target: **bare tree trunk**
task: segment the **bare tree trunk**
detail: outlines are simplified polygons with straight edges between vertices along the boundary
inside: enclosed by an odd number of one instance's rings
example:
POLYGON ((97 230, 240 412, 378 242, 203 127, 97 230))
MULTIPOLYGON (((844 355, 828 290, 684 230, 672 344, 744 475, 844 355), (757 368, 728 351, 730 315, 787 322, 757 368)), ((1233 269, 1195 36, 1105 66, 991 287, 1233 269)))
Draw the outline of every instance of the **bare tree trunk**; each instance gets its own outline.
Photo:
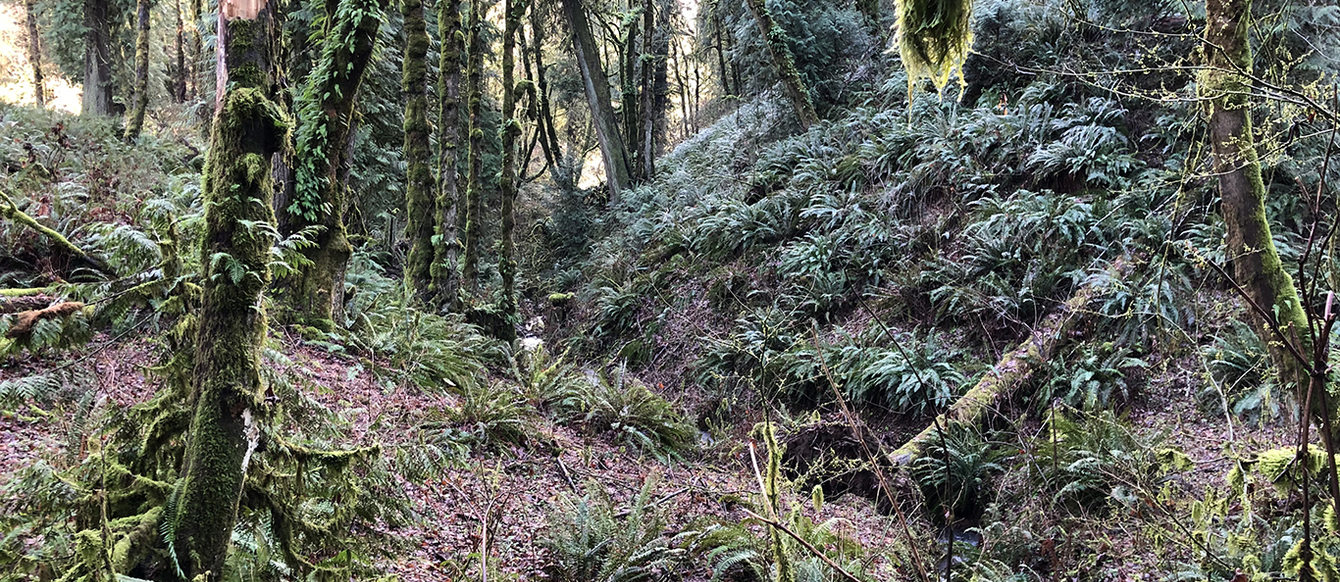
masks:
POLYGON ((269 47, 273 34, 267 0, 222 0, 218 22, 219 85, 229 89, 219 96, 203 190, 206 202, 205 231, 201 252, 205 269, 194 372, 196 408, 190 426, 183 476, 176 493, 172 547, 187 579, 220 581, 250 459, 258 443, 263 386, 260 370, 267 321, 260 299, 269 279, 270 238, 250 224, 272 224, 270 159, 285 143, 288 130, 283 115, 269 98, 269 47))
POLYGON ((176 30, 174 40, 175 65, 172 85, 174 101, 178 103, 184 103, 187 98, 187 85, 188 71, 186 59, 185 23, 180 0, 175 0, 176 30))
POLYGON ((83 115, 109 116, 113 114, 110 44, 110 18, 108 3, 104 0, 84 0, 84 23, 86 28, 82 110, 83 115))
POLYGON ((46 93, 43 74, 41 66, 41 44, 37 22, 37 16, 35 10, 36 0, 25 0, 27 38, 27 55, 33 74, 33 85, 35 101, 38 107, 45 109, 46 105, 46 93))
POLYGON ((643 28, 641 50, 636 60, 641 63, 638 113, 640 117, 639 153, 638 160, 639 180, 645 181, 654 176, 655 140, 655 95, 654 78, 656 70, 656 57, 653 53, 653 47, 657 33, 655 16, 656 12, 655 0, 643 0, 643 28))
POLYGON ((601 151, 611 196, 611 202, 617 201, 624 189, 631 185, 632 170, 628 151, 619 129, 619 125, 611 102, 608 79, 604 70, 588 19, 580 0, 562 0, 562 6, 572 32, 572 39, 587 98, 601 151))
POLYGON ((795 64, 793 55, 785 41, 785 32, 773 19, 764 0, 747 0, 747 4, 757 23, 775 69, 781 79, 784 90, 802 127, 806 130, 818 120, 811 97, 795 64))
MULTIPOLYGON (((1211 103, 1208 126, 1221 195, 1221 206, 1227 232, 1227 244, 1236 280, 1253 302, 1265 310, 1274 313, 1280 328, 1303 354, 1311 354, 1311 343, 1305 315, 1292 279, 1282 266, 1265 213, 1265 192, 1258 155, 1253 142, 1248 80, 1238 72, 1249 72, 1252 66, 1248 35, 1251 0, 1206 0, 1205 52, 1210 70, 1200 87, 1211 103)), ((1256 330, 1270 347, 1271 358, 1285 383, 1291 383, 1298 391, 1306 391, 1310 378, 1305 364, 1296 360, 1280 342, 1270 322, 1253 312, 1252 317, 1256 330)))
POLYGON ((137 33, 135 63, 134 93, 131 114, 125 130, 125 137, 129 142, 137 139, 142 130, 148 102, 148 88, 150 33, 150 0, 137 0, 137 33))

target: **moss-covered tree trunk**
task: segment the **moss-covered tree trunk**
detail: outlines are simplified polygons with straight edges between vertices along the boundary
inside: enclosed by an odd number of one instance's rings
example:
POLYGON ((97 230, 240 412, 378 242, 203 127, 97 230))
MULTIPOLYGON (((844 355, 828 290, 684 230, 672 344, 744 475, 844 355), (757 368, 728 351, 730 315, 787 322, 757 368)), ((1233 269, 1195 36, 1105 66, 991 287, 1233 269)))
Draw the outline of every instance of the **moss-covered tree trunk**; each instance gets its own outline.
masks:
POLYGON ((764 42, 775 70, 782 82, 784 90, 803 129, 807 129, 818 120, 810 94, 796 66, 792 52, 786 42, 786 33, 774 20, 764 0, 746 0, 749 8, 764 38, 764 42))
POLYGON ((460 195, 458 168, 461 136, 468 133, 468 126, 463 133, 463 120, 460 109, 461 60, 465 52, 465 39, 460 19, 461 0, 438 0, 438 23, 441 42, 439 69, 439 185, 435 216, 438 237, 431 272, 433 292, 448 308, 454 308, 459 300, 460 281, 459 262, 461 251, 460 233, 457 227, 460 195))
MULTIPOLYGON (((1221 207, 1227 231, 1227 245, 1236 280, 1253 302, 1267 311, 1274 313, 1279 327, 1303 354, 1311 354, 1310 336, 1304 312, 1293 280, 1282 266, 1265 213, 1265 192, 1258 155, 1253 142, 1248 80, 1236 71, 1250 71, 1252 66, 1248 32, 1251 6, 1250 0, 1206 0, 1207 20, 1204 51, 1209 69, 1202 78, 1201 90, 1211 103, 1208 128, 1221 195, 1221 207)), ((1300 391, 1306 390, 1309 380, 1308 370, 1282 344, 1271 323, 1254 311, 1251 315, 1255 329, 1270 346, 1271 357, 1284 382, 1293 384, 1300 391)))
POLYGON ((44 79, 41 64, 41 46, 36 11, 36 0, 25 0, 25 8, 27 41, 26 45, 28 61, 33 73, 33 86, 35 101, 39 108, 46 108, 46 95, 44 79))
POLYGON ((464 204, 462 284, 472 296, 479 290, 479 284, 477 271, 480 252, 480 236, 482 213, 482 191, 483 187, 482 164, 484 134, 482 127, 483 76, 484 53, 486 49, 482 33, 484 0, 473 0, 470 7, 468 31, 469 38, 466 68, 467 86, 468 145, 467 162, 468 168, 464 204))
POLYGON ((222 0, 218 22, 219 86, 228 88, 219 96, 203 187, 206 205, 205 232, 201 247, 203 298, 199 314, 194 376, 195 411, 190 425, 183 477, 177 486, 172 545, 179 564, 189 579, 220 580, 250 458, 259 439, 258 417, 262 388, 260 366, 267 321, 260 297, 269 280, 269 251, 273 243, 270 159, 286 142, 288 129, 284 114, 269 98, 272 86, 269 74, 271 15, 266 0, 222 0))
POLYGON ((343 219, 347 187, 341 176, 348 159, 354 132, 354 108, 359 87, 372 55, 382 16, 383 0, 340 0, 334 8, 322 42, 321 56, 307 79, 297 103, 298 129, 295 156, 295 193, 288 208, 294 229, 317 227, 314 247, 303 252, 312 264, 302 269, 289 287, 288 306, 307 324, 326 329, 333 327, 335 319, 342 316, 344 270, 352 253, 343 219))
MULTIPOLYGON (((888 456, 894 466, 909 466, 924 450, 927 445, 940 438, 943 432, 958 426, 976 428, 987 420, 1013 398, 1018 390, 1031 382, 1033 377, 1066 343, 1073 341, 1090 311, 1088 306, 1098 295, 1102 288, 1091 282, 1084 285, 1055 312, 1046 317, 1024 342, 1003 356, 969 391, 959 398, 942 414, 936 417, 931 424, 888 456)), ((1130 271, 1130 263, 1125 257, 1116 259, 1107 269, 1112 278, 1120 278, 1130 271)), ((1112 280, 1106 277, 1094 281, 1112 280)))
POLYGON ((137 139, 142 130, 148 103, 148 90, 150 35, 150 12, 151 4, 150 0, 137 0, 137 34, 135 58, 135 72, 132 107, 125 131, 125 137, 128 141, 137 139))
POLYGON ((612 203, 618 200, 623 190, 630 186, 632 173, 631 159, 612 105, 608 79, 604 71, 599 52, 588 18, 580 0, 562 0, 562 8, 569 25, 586 98, 591 111, 593 123, 601 152, 612 203))
POLYGON ((502 110, 503 126, 501 138, 502 146, 502 171, 500 181, 501 200, 500 209, 501 218, 499 268, 502 285, 500 306, 502 314, 512 326, 517 321, 516 282, 517 264, 515 258, 516 250, 514 237, 515 223, 515 201, 518 189, 518 169, 516 141, 521 132, 521 121, 516 116, 516 85, 515 76, 516 62, 515 55, 516 39, 526 8, 526 0, 505 0, 505 19, 502 49, 502 70, 503 92, 502 110))
POLYGON ((403 55, 402 96, 405 104, 403 124, 404 132, 404 154, 406 162, 406 235, 410 242, 404 275, 406 284, 419 304, 428 305, 432 302, 431 271, 434 255, 436 196, 431 168, 430 128, 428 122, 428 84, 426 60, 429 43, 422 0, 402 0, 405 46, 403 55))
POLYGON ((657 29, 655 15, 657 11, 655 0, 643 0, 643 14, 641 54, 637 60, 640 64, 639 82, 640 80, 638 112, 641 118, 639 123, 640 133, 637 140, 639 152, 638 160, 639 180, 649 180, 655 173, 655 153, 656 107, 655 82, 657 56, 653 52, 655 38, 661 33, 657 29))
POLYGON ((628 16, 624 20, 624 27, 621 47, 618 53, 618 64, 620 87, 620 112, 623 122, 624 134, 623 138, 628 147, 629 165, 632 172, 631 182, 645 181, 646 175, 640 148, 640 98, 638 78, 639 74, 639 52, 638 48, 639 22, 635 17, 638 6, 637 0, 628 0, 627 9, 628 16))
POLYGON ((111 58, 111 19, 110 8, 105 0, 84 0, 85 51, 82 106, 81 112, 84 115, 109 116, 113 114, 111 58))

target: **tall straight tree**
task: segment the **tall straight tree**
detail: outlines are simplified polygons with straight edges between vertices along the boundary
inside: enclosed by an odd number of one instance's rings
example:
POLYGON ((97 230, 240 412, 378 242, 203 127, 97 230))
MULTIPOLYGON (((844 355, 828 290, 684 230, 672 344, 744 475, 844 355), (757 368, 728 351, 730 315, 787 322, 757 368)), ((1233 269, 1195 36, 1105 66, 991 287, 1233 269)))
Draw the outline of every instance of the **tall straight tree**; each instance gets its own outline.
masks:
POLYGON ((630 155, 620 131, 620 126, 611 102, 609 82, 604 70, 599 51, 588 18, 580 0, 561 0, 565 17, 568 22, 587 101, 591 111, 592 119, 603 160, 611 201, 617 201, 623 190, 630 186, 633 173, 630 155))
POLYGON ((37 21, 36 6, 36 0, 25 0, 24 4, 25 8, 27 41, 27 55, 33 75, 33 85, 35 101, 39 108, 46 108, 46 95, 44 79, 41 66, 41 49, 40 38, 37 21))
POLYGON ((465 211, 463 233, 464 253, 462 263, 462 284, 472 294, 478 291, 479 285, 477 271, 480 252, 480 232, 482 224, 482 191, 483 187, 482 164, 483 133, 482 124, 483 74, 485 44, 482 36, 484 0, 473 0, 470 7, 468 31, 469 36, 466 69, 467 83, 468 149, 467 157, 468 165, 464 205, 465 211))
POLYGON ((250 459, 259 439, 258 417, 262 403, 261 352, 265 340, 266 318, 261 296, 268 283, 270 255, 274 218, 270 203, 273 192, 269 159, 287 142, 288 126, 284 113, 269 98, 274 89, 270 73, 272 15, 267 0, 221 0, 218 22, 218 86, 226 88, 218 96, 203 186, 206 212, 201 257, 205 270, 193 375, 195 411, 190 424, 183 476, 177 488, 170 547, 188 580, 220 580, 250 459))
POLYGON ((517 319, 515 242, 513 234, 515 227, 515 203, 518 187, 516 141, 521 132, 521 121, 516 116, 516 82, 515 77, 516 61, 515 56, 516 38, 526 9, 525 0, 505 0, 504 33, 502 47, 502 82, 503 88, 502 111, 503 125, 501 138, 502 146, 502 170, 500 182, 501 203, 500 208, 501 218, 499 268, 502 284, 501 310, 510 325, 514 325, 517 319))
POLYGON ((297 101, 298 133, 295 145, 295 192, 287 210, 292 216, 293 229, 316 228, 315 246, 303 252, 311 264, 304 267, 291 286, 290 306, 310 325, 328 329, 342 313, 344 272, 352 252, 343 219, 347 196, 344 178, 354 131, 354 108, 359 87, 372 55, 382 16, 383 0, 330 0, 327 7, 332 9, 322 43, 321 56, 306 81, 304 89, 297 101))
POLYGON ((463 133, 460 106, 461 61, 465 49, 465 39, 461 26, 461 0, 438 0, 438 22, 441 47, 439 67, 439 185, 435 216, 437 243, 434 247, 434 260, 430 270, 434 294, 449 307, 454 307, 459 298, 460 280, 458 265, 461 252, 460 232, 457 226, 460 194, 458 168, 461 136, 468 133, 468 126, 463 133))
MULTIPOLYGON (((1221 210, 1225 221, 1228 248, 1232 261, 1235 279, 1254 303, 1274 315, 1279 327, 1303 354, 1311 354, 1311 338, 1298 292, 1291 277, 1283 267, 1265 215, 1265 190, 1258 154, 1254 145, 1250 112, 1250 82, 1241 72, 1251 72, 1252 60, 1249 42, 1250 0, 1206 0, 1205 58, 1208 69, 1201 82, 1201 90, 1210 103, 1208 127, 1221 196, 1221 210)), ((1271 358, 1285 382, 1293 383, 1299 391, 1305 391, 1310 379, 1307 369, 1278 341, 1270 321, 1260 314, 1252 313, 1256 330, 1270 346, 1271 358)))
POLYGON ((171 88, 174 101, 182 104, 187 98, 187 86, 188 70, 186 62, 186 51, 185 20, 182 9, 181 0, 174 0, 175 23, 176 27, 174 38, 174 62, 171 88))
POLYGON ((818 120, 810 94, 796 66, 792 52, 787 44, 785 31, 774 20, 765 0, 746 0, 749 8, 763 37, 766 48, 776 72, 781 79, 784 90, 802 127, 807 129, 818 120))
POLYGON ((86 115, 109 116, 113 114, 113 92, 111 64, 111 8, 106 0, 84 0, 85 50, 82 107, 81 114, 86 115))
POLYGON ((137 34, 135 58, 135 70, 134 89, 131 113, 125 131, 125 136, 127 140, 137 139, 142 130, 148 103, 148 85, 150 50, 150 18, 151 0, 137 0, 137 34))
POLYGON ((434 257, 434 248, 436 199, 431 166, 430 128, 428 121, 428 82, 426 61, 429 42, 422 0, 402 0, 405 43, 403 58, 402 94, 405 104, 403 125, 404 131, 404 154, 406 162, 406 191, 407 220, 406 233, 410 243, 404 275, 406 284, 421 305, 428 305, 431 301, 431 270, 434 257))

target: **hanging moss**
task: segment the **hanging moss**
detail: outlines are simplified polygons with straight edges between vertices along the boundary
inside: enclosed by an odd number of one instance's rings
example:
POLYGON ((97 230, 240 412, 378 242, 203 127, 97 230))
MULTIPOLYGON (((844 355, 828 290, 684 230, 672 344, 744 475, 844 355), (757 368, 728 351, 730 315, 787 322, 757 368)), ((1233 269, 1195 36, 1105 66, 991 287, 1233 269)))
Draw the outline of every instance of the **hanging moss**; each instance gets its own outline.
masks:
POLYGON ((896 33, 902 62, 907 72, 910 100, 916 81, 929 78, 938 90, 942 90, 956 73, 963 84, 962 69, 974 41, 971 28, 972 0, 896 0, 896 33))

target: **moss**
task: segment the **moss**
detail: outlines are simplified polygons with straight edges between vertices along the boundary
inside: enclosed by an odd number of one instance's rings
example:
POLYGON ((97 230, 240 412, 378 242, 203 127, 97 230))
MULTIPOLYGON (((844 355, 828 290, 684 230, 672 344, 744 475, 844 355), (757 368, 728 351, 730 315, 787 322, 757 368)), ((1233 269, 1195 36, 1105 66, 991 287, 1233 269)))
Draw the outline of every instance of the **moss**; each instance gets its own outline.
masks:
MULTIPOLYGON (((171 516, 175 538, 171 540, 178 562, 189 577, 219 578, 236 517, 249 457, 255 446, 262 383, 260 369, 267 320, 260 297, 269 280, 269 258, 274 220, 271 204, 274 189, 268 160, 288 141, 289 121, 260 85, 242 86, 242 81, 260 82, 243 76, 230 85, 215 117, 203 188, 206 210, 200 260, 205 267, 201 304, 197 320, 193 394, 196 406, 191 419, 184 470, 175 495, 175 514, 171 516)), ((264 69, 264 55, 253 49, 252 38, 241 38, 249 30, 259 39, 266 29, 259 21, 230 21, 228 43, 224 50, 231 65, 245 55, 251 65, 264 69)))
POLYGON ((930 79, 938 91, 943 89, 957 71, 962 84, 962 68, 973 44, 971 0, 896 0, 897 34, 900 55, 908 76, 908 97, 912 98, 915 82, 921 79, 930 79))
POLYGON ((148 102, 148 89, 150 34, 150 0, 138 0, 137 7, 137 34, 135 58, 135 66, 134 95, 132 108, 125 132, 125 138, 129 141, 135 140, 142 130, 148 102))
POLYGON ((515 223, 515 202, 518 186, 516 141, 521 131, 520 121, 516 117, 515 49, 517 32, 526 8, 525 3, 519 0, 506 0, 506 8, 502 57, 503 79, 503 103, 502 114, 504 121, 502 131, 502 170, 500 182, 501 198, 500 210, 502 226, 500 232, 499 272, 502 282, 500 309, 504 318, 514 325, 518 319, 516 299, 516 284, 517 264, 515 259, 516 249, 514 237, 515 223))
POLYGON ((459 293, 458 259, 462 250, 457 227, 459 187, 458 182, 459 144, 463 131, 459 104, 460 96, 461 57, 464 51, 464 37, 461 29, 460 10, 461 0, 440 0, 438 4, 439 38, 444 39, 440 53, 439 72, 439 105, 440 149, 439 160, 440 178, 435 212, 436 238, 433 263, 430 269, 431 287, 434 294, 449 306, 455 306, 459 293))
POLYGON ((483 17, 481 13, 482 3, 476 2, 470 10, 468 49, 466 63, 467 88, 466 92, 467 114, 469 123, 467 161, 467 179, 464 204, 463 251, 461 280, 464 289, 472 294, 478 291, 477 268, 481 251, 479 238, 480 222, 482 216, 483 156, 482 104, 484 55, 487 50, 483 37, 483 17))
POLYGON ((404 152, 406 160, 406 193, 407 218, 406 233, 410 243, 404 274, 406 284, 419 304, 428 305, 432 300, 432 264, 435 254, 433 239, 435 235, 436 199, 431 168, 430 130, 427 117, 428 85, 426 61, 429 41, 425 24, 422 0, 403 0, 402 9, 406 42, 403 61, 402 93, 405 99, 404 122, 404 152))

